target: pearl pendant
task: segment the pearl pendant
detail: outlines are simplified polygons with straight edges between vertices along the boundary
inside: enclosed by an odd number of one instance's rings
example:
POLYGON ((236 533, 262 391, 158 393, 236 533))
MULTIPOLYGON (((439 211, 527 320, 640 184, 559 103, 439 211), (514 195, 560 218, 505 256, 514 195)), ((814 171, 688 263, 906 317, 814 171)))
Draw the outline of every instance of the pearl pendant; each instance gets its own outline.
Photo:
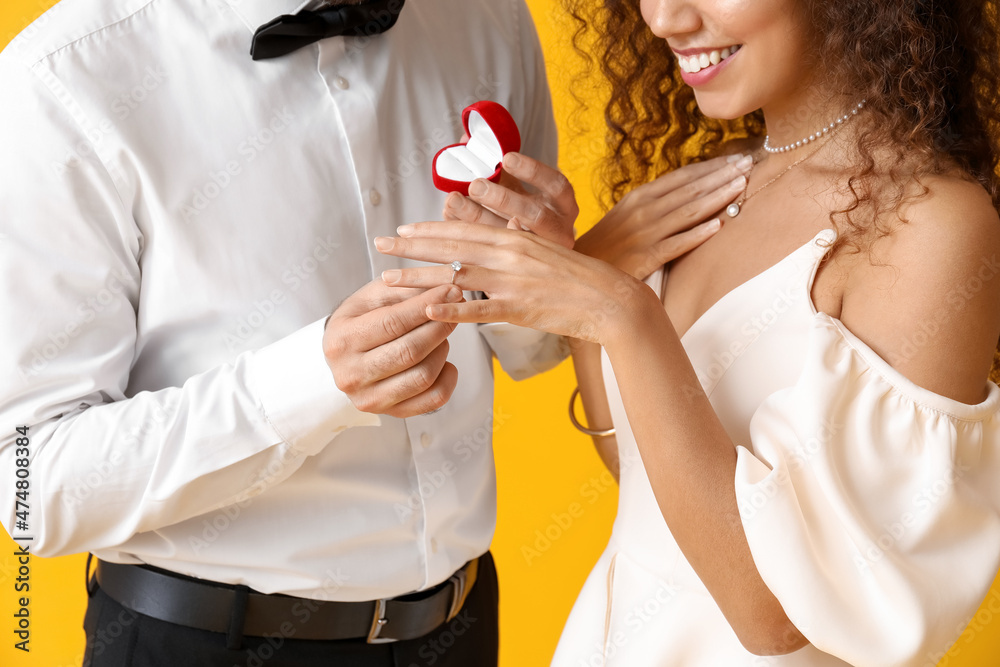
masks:
POLYGON ((734 218, 740 213, 740 204, 736 203, 732 203, 727 207, 726 212, 729 217, 734 218))

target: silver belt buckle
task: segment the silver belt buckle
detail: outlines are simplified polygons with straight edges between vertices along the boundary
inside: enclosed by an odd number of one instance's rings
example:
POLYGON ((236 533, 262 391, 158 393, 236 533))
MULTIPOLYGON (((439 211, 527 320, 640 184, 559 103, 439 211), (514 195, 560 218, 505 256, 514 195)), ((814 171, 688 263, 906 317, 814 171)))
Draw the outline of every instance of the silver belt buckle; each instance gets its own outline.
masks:
POLYGON ((386 599, 380 599, 376 601, 375 610, 371 627, 366 640, 368 644, 379 644, 395 642, 399 640, 392 638, 380 638, 379 636, 384 626, 389 622, 385 616, 386 606, 386 599))

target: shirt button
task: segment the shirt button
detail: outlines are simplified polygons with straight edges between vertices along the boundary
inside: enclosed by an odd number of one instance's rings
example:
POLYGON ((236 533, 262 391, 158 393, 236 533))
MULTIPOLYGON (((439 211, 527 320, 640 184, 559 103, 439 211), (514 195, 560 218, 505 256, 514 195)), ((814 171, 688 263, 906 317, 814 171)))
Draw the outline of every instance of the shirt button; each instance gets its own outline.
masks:
POLYGON ((380 192, 376 189, 372 188, 369 192, 369 197, 371 202, 373 206, 378 206, 381 201, 381 196, 380 192))
POLYGON ((347 90, 350 86, 349 81, 345 78, 339 75, 335 80, 335 84, 339 89, 343 90, 347 90))
POLYGON ((431 443, 431 436, 427 433, 423 433, 420 438, 421 445, 425 448, 429 447, 431 443))

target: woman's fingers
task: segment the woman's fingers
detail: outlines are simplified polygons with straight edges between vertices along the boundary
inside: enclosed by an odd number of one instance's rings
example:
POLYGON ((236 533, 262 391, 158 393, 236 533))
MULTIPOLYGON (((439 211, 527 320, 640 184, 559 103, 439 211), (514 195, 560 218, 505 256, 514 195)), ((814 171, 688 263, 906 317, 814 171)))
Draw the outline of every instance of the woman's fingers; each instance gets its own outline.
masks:
POLYGON ((746 173, 749 169, 749 165, 753 162, 740 162, 749 158, 741 154, 729 156, 723 156, 706 161, 687 165, 679 169, 669 172, 638 188, 634 192, 634 196, 639 199, 657 199, 697 182, 707 176, 718 174, 723 181, 731 180, 741 173, 746 173), (726 174, 732 175, 727 179, 726 174))
POLYGON ((481 267, 465 264, 457 272, 449 265, 433 266, 386 270, 382 274, 382 278, 386 285, 397 287, 409 287, 424 286, 428 289, 445 284, 453 284, 465 291, 476 291, 481 290, 483 277, 481 267))
POLYGON ((444 216, 446 220, 460 220, 473 223, 497 227, 506 227, 508 220, 489 210, 472 200, 463 196, 459 193, 454 192, 448 195, 445 203, 444 216))
MULTIPOLYGON (((719 211, 733 201, 745 190, 747 183, 744 167, 736 167, 737 163, 726 168, 712 172, 664 196, 659 201, 651 203, 653 218, 669 221, 671 228, 675 230, 687 229, 719 211)), ((749 170, 750 163, 745 163, 745 168, 749 170)))
POLYGON ((716 218, 698 225, 684 232, 678 233, 655 244, 652 248, 650 253, 652 268, 646 275, 651 274, 656 268, 681 256, 699 246, 717 233, 721 229, 722 225, 720 218, 716 218))
POLYGON ((433 321, 451 323, 487 323, 501 321, 507 321, 512 319, 501 304, 492 300, 478 300, 465 303, 462 308, 440 308, 436 305, 427 307, 426 316, 433 321))

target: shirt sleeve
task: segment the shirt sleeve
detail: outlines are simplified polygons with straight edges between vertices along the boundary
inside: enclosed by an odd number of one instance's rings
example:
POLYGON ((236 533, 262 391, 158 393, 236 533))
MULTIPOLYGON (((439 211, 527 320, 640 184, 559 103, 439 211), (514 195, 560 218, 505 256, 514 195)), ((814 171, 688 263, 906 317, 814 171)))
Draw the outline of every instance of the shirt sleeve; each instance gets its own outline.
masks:
MULTIPOLYGON (((284 479, 343 430, 353 426, 378 424, 378 417, 358 412, 338 389, 322 355, 323 322, 317 322, 270 345, 189 378, 182 386, 131 395, 127 388, 136 350, 141 297, 143 237, 130 212, 132 195, 125 180, 106 166, 107 137, 82 118, 70 94, 46 70, 32 71, 9 56, 0 58, 0 78, 8 104, 0 105, 0 257, 0 442, 0 469, 13 474, 16 459, 25 457, 17 428, 28 426, 32 552, 46 556, 112 547, 138 533, 168 526, 258 493, 284 479)), ((0 497, 0 518, 12 536, 16 524, 13 492, 0 497)))
POLYGON ((944 654, 960 635, 987 593, 1000 565, 1000 426, 1000 388, 988 382, 988 398, 979 405, 965 405, 912 384, 837 321, 820 312, 812 324, 805 367, 795 386, 772 394, 756 411, 750 425, 751 449, 739 447, 735 486, 744 528, 757 569, 794 624, 814 646, 853 665, 906 667, 928 664, 929 656, 944 654))
MULTIPOLYGON (((516 17, 523 74, 521 89, 519 93, 522 104, 517 118, 522 138, 522 152, 550 166, 558 166, 558 137, 543 53, 531 14, 523 0, 511 0, 516 17)), ((479 324, 480 332, 492 349, 504 371, 515 380, 525 379, 555 367, 570 354, 568 342, 562 337, 521 327, 507 323, 479 324)))

